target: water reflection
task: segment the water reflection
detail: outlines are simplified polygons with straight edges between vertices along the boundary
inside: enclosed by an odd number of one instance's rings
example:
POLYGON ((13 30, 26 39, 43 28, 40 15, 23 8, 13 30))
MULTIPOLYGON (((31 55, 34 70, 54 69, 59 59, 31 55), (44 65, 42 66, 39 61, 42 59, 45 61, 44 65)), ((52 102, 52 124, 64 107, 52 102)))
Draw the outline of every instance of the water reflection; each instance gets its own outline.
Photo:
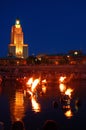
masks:
MULTIPOLYGON (((4 84, 3 88, 5 96, 6 95, 8 95, 10 103, 10 105, 11 117, 12 121, 21 120, 25 118, 28 120, 32 119, 36 120, 35 122, 37 123, 36 116, 40 115, 42 117, 38 117, 42 120, 45 119, 46 115, 49 118, 55 118, 56 121, 57 119, 61 121, 64 120, 64 116, 67 119, 71 120, 72 117, 76 116, 76 112, 78 112, 81 105, 81 102, 79 98, 76 97, 79 96, 81 91, 79 91, 78 86, 75 82, 75 85, 74 83, 70 84, 62 83, 57 84, 57 81, 50 81, 50 78, 48 83, 46 79, 43 79, 39 77, 37 78, 29 77, 29 78, 22 79, 21 83, 19 80, 13 81, 12 82, 8 81, 5 83, 4 84), (55 109, 52 108, 52 102, 55 101, 57 102, 54 102, 54 107, 55 109), (77 93, 77 95, 75 94, 77 93), (77 92, 78 91, 78 94, 77 92), (54 111, 55 110, 57 111, 54 111)), ((39 121, 38 119, 38 123, 42 121, 39 121)), ((1 89, 0 92, 2 93, 1 89)), ((35 127, 34 125, 33 127, 35 127)))
POLYGON ((61 100, 62 109, 64 113, 65 116, 69 119, 74 115, 71 109, 71 105, 72 95, 73 89, 66 84, 62 83, 62 80, 63 82, 65 78, 62 77, 60 78, 61 82, 59 82, 59 88, 61 93, 60 102, 61 100))
MULTIPOLYGON (((1 121, 3 125, 6 130, 8 130, 10 126, 11 122, 10 108, 10 105, 9 100, 7 95, 3 94, 3 89, 1 85, 0 88, 0 123, 1 121)), ((1 127, 0 126, 0 128, 1 128, 1 127)))
POLYGON ((81 100, 77 97, 75 100, 75 109, 77 113, 81 105, 81 100))
POLYGON ((33 110, 36 112, 40 112, 41 111, 41 107, 39 103, 38 104, 36 96, 31 96, 32 109, 33 110))
POLYGON ((64 113, 64 114, 69 120, 73 115, 73 113, 71 109, 70 109, 65 112, 64 113))
MULTIPOLYGON (((41 106, 42 108, 41 104, 38 99, 40 99, 41 96, 44 96, 45 93, 45 96, 48 88, 47 81, 46 79, 39 78, 41 77, 36 78, 32 77, 28 77, 30 78, 25 79, 25 82, 24 79, 22 80, 25 84, 25 86, 23 86, 23 89, 20 89, 15 92, 15 100, 12 105, 11 103, 12 109, 12 114, 13 112, 12 116, 13 120, 21 120, 24 116, 25 110, 26 100, 31 102, 32 111, 37 112, 35 113, 41 112, 41 106)), ((75 89, 71 89, 74 87, 69 87, 69 85, 64 83, 63 84, 61 80, 61 84, 59 81, 59 87, 60 95, 59 100, 60 98, 60 104, 58 105, 61 105, 63 112, 66 118, 67 117, 69 119, 74 116, 74 112, 72 110, 72 106, 71 104, 72 100, 73 96, 72 98, 72 94, 74 90, 75 89)), ((75 108, 78 112, 78 107, 75 102, 75 108)), ((58 88, 58 85, 57 86, 58 88)))
POLYGON ((16 91, 14 99, 15 99, 13 103, 12 101, 10 105, 11 107, 11 111, 12 115, 11 113, 13 121, 22 120, 22 119, 24 116, 24 102, 23 93, 21 89, 17 91, 16 91))

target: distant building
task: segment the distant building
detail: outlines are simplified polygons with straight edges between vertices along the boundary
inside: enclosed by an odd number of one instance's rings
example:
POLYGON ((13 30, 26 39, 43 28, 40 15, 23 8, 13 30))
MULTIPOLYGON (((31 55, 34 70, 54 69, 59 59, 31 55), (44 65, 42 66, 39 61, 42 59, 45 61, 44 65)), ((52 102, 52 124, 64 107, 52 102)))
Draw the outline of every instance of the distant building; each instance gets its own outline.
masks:
POLYGON ((8 51, 9 55, 10 55, 20 58, 27 58, 28 56, 28 44, 24 44, 24 37, 21 25, 19 20, 17 19, 15 23, 16 24, 12 26, 11 33, 11 42, 8 47, 9 53, 8 51))

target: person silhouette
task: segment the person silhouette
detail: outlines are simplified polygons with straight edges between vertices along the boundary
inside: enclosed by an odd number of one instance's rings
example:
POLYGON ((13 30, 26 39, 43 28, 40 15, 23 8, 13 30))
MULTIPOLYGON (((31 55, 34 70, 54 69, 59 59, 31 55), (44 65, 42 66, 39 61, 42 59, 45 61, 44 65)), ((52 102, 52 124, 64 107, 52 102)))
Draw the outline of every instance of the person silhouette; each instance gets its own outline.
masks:
POLYGON ((52 120, 46 120, 43 125, 42 130, 59 130, 58 126, 56 121, 52 120))
POLYGON ((21 121, 15 121, 12 125, 12 129, 10 130, 25 130, 24 123, 21 121))
POLYGON ((2 122, 0 122, 0 130, 4 130, 4 123, 2 122))

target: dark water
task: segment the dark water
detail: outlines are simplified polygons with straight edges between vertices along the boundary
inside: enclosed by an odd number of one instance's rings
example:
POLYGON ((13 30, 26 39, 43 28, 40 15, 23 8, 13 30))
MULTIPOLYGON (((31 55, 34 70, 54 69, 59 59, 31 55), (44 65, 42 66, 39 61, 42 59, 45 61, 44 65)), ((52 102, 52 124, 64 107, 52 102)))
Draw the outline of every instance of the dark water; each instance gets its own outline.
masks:
POLYGON ((35 97, 32 97, 27 93, 23 90, 23 88, 22 84, 18 83, 18 81, 14 80, 8 80, 10 81, 5 81, 3 82, 1 87, 0 88, 0 121, 4 122, 5 130, 10 130, 11 123, 16 120, 23 120, 25 125, 26 130, 37 130, 41 129, 43 124, 45 120, 50 119, 56 120, 59 126, 59 129, 64 130, 77 130, 81 129, 82 130, 86 130, 86 81, 84 80, 76 80, 66 85, 67 89, 69 87, 73 89, 71 101, 69 107, 70 105, 70 110, 72 114, 71 117, 69 117, 64 114, 68 111, 65 109, 63 109, 63 104, 60 102, 61 94, 59 87, 59 84, 55 83, 57 82, 53 80, 45 85, 40 85, 41 89, 44 89, 41 91, 42 90, 38 90, 38 92, 35 97), (75 102, 78 97, 80 100, 80 105, 78 106, 75 105, 75 102), (53 104, 55 102, 59 105, 55 108, 53 104))

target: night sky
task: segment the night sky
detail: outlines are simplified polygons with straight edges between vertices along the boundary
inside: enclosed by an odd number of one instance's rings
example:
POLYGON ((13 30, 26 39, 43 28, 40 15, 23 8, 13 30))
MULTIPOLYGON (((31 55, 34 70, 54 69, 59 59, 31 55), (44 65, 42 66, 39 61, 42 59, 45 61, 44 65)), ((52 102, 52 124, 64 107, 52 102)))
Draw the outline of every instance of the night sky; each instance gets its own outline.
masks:
POLYGON ((0 0, 0 57, 5 56, 7 56, 8 52, 8 45, 10 42, 10 34, 12 25, 14 25, 17 18, 20 19, 21 25, 23 29, 24 35, 24 43, 29 44, 29 55, 48 54, 68 53, 71 50, 82 50, 84 54, 85 52, 86 54, 86 0, 37 0, 11 0, 3 1, 5 0, 0 0))

